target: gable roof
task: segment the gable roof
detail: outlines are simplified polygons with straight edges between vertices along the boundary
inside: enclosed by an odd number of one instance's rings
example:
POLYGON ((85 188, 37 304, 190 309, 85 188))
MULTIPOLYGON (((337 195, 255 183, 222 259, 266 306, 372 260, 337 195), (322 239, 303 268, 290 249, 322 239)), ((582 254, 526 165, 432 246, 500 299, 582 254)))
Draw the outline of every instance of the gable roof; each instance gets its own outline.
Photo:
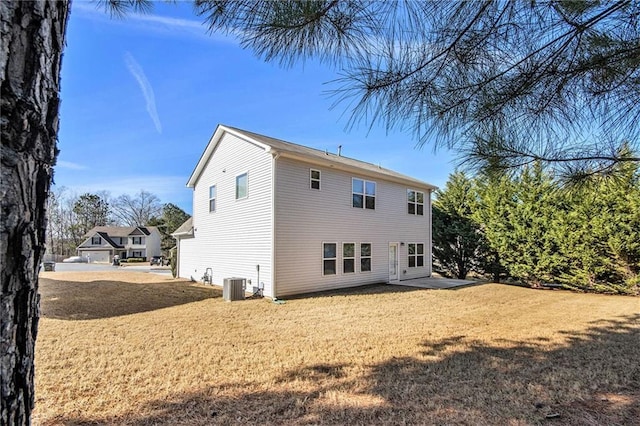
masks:
POLYGON ((179 227, 170 235, 174 237, 187 236, 193 236, 193 218, 191 217, 188 219, 179 227))
POLYGON ((130 235, 150 235, 150 231, 145 227, 138 226, 140 227, 136 227, 133 231, 131 231, 130 235))
POLYGON ((131 235, 150 235, 150 233, 157 230, 157 228, 153 226, 141 227, 129 227, 107 226, 96 226, 87 232, 83 237, 87 238, 96 234, 97 233, 103 233, 111 237, 127 237, 131 235), (141 230, 135 233, 133 232, 137 230, 141 230))
POLYGON ((434 190, 438 187, 383 167, 362 161, 293 143, 224 125, 218 125, 187 183, 187 187, 193 188, 211 156, 225 133, 229 133, 265 149, 265 152, 312 163, 323 166, 345 171, 358 173, 363 175, 372 176, 412 186, 434 190))
POLYGON ((110 237, 107 233, 103 232, 98 232, 99 235, 104 239, 112 246, 115 248, 123 248, 123 246, 115 243, 110 237))
MULTIPOLYGON (((98 235, 104 240, 113 248, 122 248, 125 246, 120 245, 113 241, 107 233, 98 231, 98 232, 91 234, 90 237, 92 237, 96 235, 97 234, 98 235)), ((91 240, 87 237, 84 242, 80 245, 79 244, 78 248, 93 248, 93 244, 84 244, 91 240)))

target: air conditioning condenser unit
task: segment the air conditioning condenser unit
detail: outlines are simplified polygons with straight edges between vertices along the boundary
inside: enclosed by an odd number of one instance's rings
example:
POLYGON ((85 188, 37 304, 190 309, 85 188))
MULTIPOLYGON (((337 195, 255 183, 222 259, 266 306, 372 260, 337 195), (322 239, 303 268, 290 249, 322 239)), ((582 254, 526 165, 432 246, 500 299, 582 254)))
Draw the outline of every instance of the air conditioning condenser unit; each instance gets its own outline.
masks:
POLYGON ((224 278, 223 283, 223 299, 226 301, 245 300, 245 295, 246 279, 234 277, 235 278, 224 278))

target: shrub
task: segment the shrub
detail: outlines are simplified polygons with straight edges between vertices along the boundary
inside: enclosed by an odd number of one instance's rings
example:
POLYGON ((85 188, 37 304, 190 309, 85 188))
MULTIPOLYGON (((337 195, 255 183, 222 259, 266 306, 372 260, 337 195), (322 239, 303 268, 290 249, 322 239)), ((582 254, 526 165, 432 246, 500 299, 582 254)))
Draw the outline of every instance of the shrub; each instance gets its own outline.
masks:
POLYGON ((175 279, 177 276, 177 248, 175 247, 170 250, 170 257, 169 257, 172 275, 175 279))

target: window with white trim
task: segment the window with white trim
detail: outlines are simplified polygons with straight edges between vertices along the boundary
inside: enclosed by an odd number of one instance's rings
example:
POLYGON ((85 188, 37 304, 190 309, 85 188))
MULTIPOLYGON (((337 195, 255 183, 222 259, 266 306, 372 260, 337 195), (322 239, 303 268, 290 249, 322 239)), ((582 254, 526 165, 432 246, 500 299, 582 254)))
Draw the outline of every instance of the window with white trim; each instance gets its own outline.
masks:
POLYGON ((132 253, 132 257, 138 258, 142 258, 143 257, 142 255, 142 251, 133 251, 132 253))
POLYGON ((335 275, 337 267, 336 268, 337 260, 337 243, 323 243, 323 275, 335 275))
POLYGON ((375 209, 376 195, 376 183, 372 181, 368 181, 356 178, 352 178, 352 207, 358 208, 375 209))
POLYGON ((408 243, 408 265, 410 268, 417 267, 424 267, 425 256, 424 247, 424 243, 408 243))
POLYGON ((343 259, 343 274, 351 273, 355 273, 355 243, 343 243, 343 251, 342 255, 343 259))
POLYGON ((247 197, 248 195, 248 175, 247 173, 243 173, 243 174, 236 176, 236 199, 242 199, 247 197))
POLYGON ((94 245, 100 245, 102 244, 101 237, 99 236, 94 236, 93 238, 92 236, 91 244, 94 245))
POLYGON ((213 185, 209 187, 209 212, 215 212, 216 210, 217 190, 216 185, 213 185))
POLYGON ((144 244, 144 242, 143 237, 132 237, 132 244, 135 245, 140 245, 144 244))
POLYGON ((417 215, 424 215, 424 202, 425 196, 424 192, 407 189, 407 198, 408 214, 417 215))
POLYGON ((370 272, 372 265, 371 266, 372 260, 372 243, 360 243, 360 272, 370 272))
POLYGON ((321 174, 320 170, 310 169, 310 188, 313 189, 320 190, 321 174))

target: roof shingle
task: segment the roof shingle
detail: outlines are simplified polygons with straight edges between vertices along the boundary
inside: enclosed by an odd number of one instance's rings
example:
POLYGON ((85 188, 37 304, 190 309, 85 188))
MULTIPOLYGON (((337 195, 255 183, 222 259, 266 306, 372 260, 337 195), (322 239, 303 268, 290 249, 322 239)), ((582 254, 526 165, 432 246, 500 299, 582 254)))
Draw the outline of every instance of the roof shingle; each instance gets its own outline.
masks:
POLYGON ((437 187, 428 183, 377 165, 297 144, 266 136, 229 126, 219 125, 206 148, 190 178, 186 186, 193 187, 213 151, 213 149, 225 131, 255 142, 267 147, 280 154, 312 162, 318 162, 349 170, 380 177, 431 190, 437 189, 437 187))

